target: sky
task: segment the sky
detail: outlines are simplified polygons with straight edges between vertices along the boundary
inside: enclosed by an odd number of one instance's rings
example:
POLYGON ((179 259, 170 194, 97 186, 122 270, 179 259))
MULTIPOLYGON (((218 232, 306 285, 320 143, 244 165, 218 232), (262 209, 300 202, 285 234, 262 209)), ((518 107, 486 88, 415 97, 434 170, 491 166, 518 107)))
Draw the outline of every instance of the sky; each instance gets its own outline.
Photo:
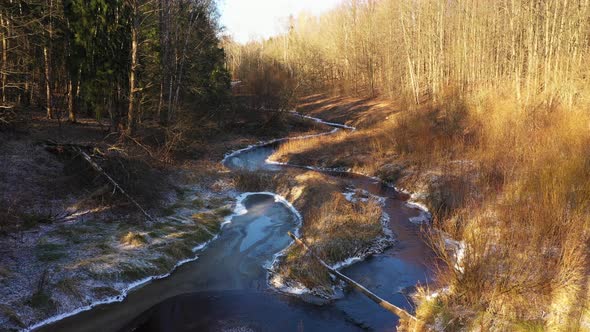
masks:
POLYGON ((316 15, 335 7, 342 0, 220 0, 219 5, 221 16, 221 23, 226 29, 226 33, 232 35, 236 41, 243 43, 251 39, 266 38, 284 31, 286 25, 287 19, 291 14, 296 15, 303 11, 309 12, 316 15))

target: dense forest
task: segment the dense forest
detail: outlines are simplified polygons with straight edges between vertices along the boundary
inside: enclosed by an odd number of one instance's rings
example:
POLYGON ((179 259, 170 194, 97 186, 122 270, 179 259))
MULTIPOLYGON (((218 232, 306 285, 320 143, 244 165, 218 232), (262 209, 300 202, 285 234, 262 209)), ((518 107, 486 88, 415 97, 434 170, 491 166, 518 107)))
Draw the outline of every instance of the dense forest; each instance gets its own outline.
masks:
POLYGON ((197 107, 218 106, 228 94, 229 77, 224 67, 224 53, 219 44, 215 4, 211 1, 135 1, 102 0, 96 1, 70 0, 27 1, 7 0, 0 8, 0 37, 2 41, 1 94, 3 110, 14 110, 25 107, 43 109, 49 119, 62 119, 74 123, 79 114, 99 118, 109 118, 113 130, 133 134, 138 124, 146 119, 155 120, 162 126, 170 126, 197 107))

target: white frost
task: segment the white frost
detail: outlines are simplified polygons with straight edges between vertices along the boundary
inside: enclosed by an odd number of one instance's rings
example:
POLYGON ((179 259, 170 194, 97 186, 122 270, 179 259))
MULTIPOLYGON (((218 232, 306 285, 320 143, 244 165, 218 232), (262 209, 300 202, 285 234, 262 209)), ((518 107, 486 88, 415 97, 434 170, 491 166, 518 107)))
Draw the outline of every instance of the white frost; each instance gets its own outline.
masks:
MULTIPOLYGON (((170 272, 160 275, 148 277, 133 282, 118 291, 122 293, 119 295, 92 302, 91 304, 78 308, 72 311, 53 316, 49 318, 23 329, 23 331, 31 331, 52 323, 56 322, 79 313, 90 310, 99 305, 120 302, 124 300, 129 292, 152 281, 168 277, 172 273, 180 266, 189 262, 197 260, 197 256, 185 259, 180 261, 174 266, 170 272)), ((207 242, 199 246, 202 250, 210 241, 207 242)))
POLYGON ((322 133, 306 135, 294 137, 289 137, 281 138, 265 141, 250 145, 244 148, 227 153, 222 160, 222 164, 226 165, 225 164, 228 159, 233 157, 239 154, 256 148, 265 146, 280 142, 292 140, 300 140, 327 135, 331 135, 339 130, 339 128, 335 128, 330 131, 322 133))
POLYGON ((301 284, 297 282, 289 282, 289 286, 287 284, 282 276, 278 274, 273 274, 269 279, 269 284, 277 290, 281 292, 290 294, 299 295, 310 293, 310 290, 301 284))
POLYGON ((465 241, 458 241, 451 238, 448 235, 444 234, 445 238, 445 244, 448 250, 450 250, 453 256, 455 262, 454 267, 456 270, 462 273, 464 272, 463 263, 466 253, 467 247, 465 241))
POLYGON ((306 115, 301 114, 295 111, 289 111, 294 115, 303 118, 312 120, 316 122, 324 124, 329 126, 342 128, 352 130, 356 130, 356 128, 345 124, 330 122, 317 118, 306 115))

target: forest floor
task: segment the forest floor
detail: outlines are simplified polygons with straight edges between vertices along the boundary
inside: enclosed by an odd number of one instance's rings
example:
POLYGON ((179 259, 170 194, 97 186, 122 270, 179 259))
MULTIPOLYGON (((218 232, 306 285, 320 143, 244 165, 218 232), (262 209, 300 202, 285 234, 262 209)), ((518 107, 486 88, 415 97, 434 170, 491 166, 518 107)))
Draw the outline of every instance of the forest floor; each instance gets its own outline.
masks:
POLYGON ((243 117, 234 117, 231 123, 190 138, 179 154, 165 162, 161 161, 158 147, 163 138, 162 133, 146 124, 134 139, 120 140, 118 135, 109 135, 108 126, 94 119, 82 118, 76 125, 45 119, 42 113, 32 113, 29 120, 0 133, 0 216, 2 220, 0 224, 0 330, 20 329, 53 316, 73 311, 95 303, 120 299, 130 288, 170 272, 178 263, 194 257, 194 249, 208 241, 219 231, 221 222, 231 213, 237 193, 233 176, 219 163, 225 153, 262 140, 322 131, 315 123, 288 116, 279 116, 250 111, 243 117), (86 147, 90 155, 154 218, 150 221, 127 199, 115 190, 79 156, 59 149, 47 149, 47 140, 86 147))

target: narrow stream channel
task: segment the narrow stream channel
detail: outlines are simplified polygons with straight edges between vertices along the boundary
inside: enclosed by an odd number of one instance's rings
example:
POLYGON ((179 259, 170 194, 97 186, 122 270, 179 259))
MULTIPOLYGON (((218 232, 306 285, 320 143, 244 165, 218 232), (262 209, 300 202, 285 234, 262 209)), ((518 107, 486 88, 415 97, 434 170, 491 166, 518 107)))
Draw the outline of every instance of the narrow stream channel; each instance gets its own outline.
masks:
MULTIPOLYGON (((361 294, 353 291, 345 291, 341 298, 325 305, 315 305, 298 298, 278 293, 268 287, 266 266, 276 253, 288 246, 291 241, 286 232, 298 227, 298 219, 291 209, 268 194, 250 194, 242 203, 247 210, 245 214, 233 217, 230 224, 224 227, 219 237, 200 252, 197 260, 181 266, 167 278, 155 281, 131 292, 123 302, 102 305, 43 327, 39 331, 164 331, 354 331, 362 330, 392 331, 398 322, 396 317, 380 308, 361 294)), ((419 215, 420 211, 407 205, 396 190, 368 177, 343 173, 330 174, 349 185, 386 198, 384 209, 390 216, 389 226, 398 241, 394 247, 343 269, 343 273, 362 284, 386 300, 411 311, 412 307, 407 297, 407 291, 419 283, 427 283, 432 273, 428 267, 432 257, 431 251, 421 238, 419 227, 408 220, 419 215)), ((280 171, 286 166, 265 163, 279 143, 274 143, 240 151, 225 159, 225 165, 231 169, 267 170, 280 171)))

